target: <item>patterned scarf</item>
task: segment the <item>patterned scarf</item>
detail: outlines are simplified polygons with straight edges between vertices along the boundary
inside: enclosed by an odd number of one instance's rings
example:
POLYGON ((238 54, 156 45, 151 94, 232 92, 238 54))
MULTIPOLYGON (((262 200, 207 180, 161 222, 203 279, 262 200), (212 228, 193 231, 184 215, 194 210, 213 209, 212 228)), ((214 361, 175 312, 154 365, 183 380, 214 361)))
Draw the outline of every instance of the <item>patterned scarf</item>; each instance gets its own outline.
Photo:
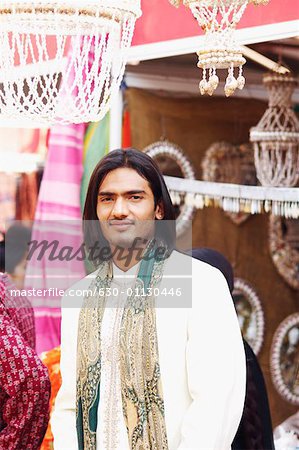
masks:
MULTIPOLYGON (((155 299, 153 295, 144 296, 144 292, 151 294, 160 283, 163 273, 164 261, 153 259, 154 247, 147 249, 147 257, 141 261, 139 271, 132 291, 132 295, 127 298, 122 318, 119 340, 121 387, 123 410, 131 450, 168 450, 164 411, 164 405, 160 372, 155 311, 155 299)), ((101 363, 101 328, 106 302, 105 296, 100 294, 111 285, 112 277, 112 263, 103 261, 100 266, 96 277, 89 289, 97 294, 85 298, 79 319, 77 367, 77 429, 79 450, 96 450, 97 415, 100 395, 101 363)))

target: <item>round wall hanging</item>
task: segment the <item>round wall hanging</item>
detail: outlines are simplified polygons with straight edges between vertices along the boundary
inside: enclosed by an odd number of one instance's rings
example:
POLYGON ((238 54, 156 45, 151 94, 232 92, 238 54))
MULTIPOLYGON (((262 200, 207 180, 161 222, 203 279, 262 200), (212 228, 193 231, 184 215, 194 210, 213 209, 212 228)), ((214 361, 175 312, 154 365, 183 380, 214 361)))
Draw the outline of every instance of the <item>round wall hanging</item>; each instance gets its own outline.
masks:
MULTIPOLYGON (((245 144, 238 146, 222 141, 224 142, 215 142, 208 148, 202 162, 203 180, 207 181, 248 185, 257 185, 257 181, 254 163, 253 151, 250 144, 245 144)), ((239 225, 249 218, 251 215, 243 212, 235 213, 226 212, 225 214, 236 224, 239 225)))
MULTIPOLYGON (((158 141, 146 147, 143 151, 156 160, 159 167, 164 175, 189 179, 196 179, 193 165, 180 147, 173 143, 166 140, 158 141)), ((189 228, 190 222, 193 218, 196 211, 196 207, 189 206, 184 204, 183 206, 175 206, 176 210, 176 226, 177 236, 183 235, 186 229, 189 228)))
POLYGON ((295 405, 299 405, 299 313, 296 313, 289 316, 280 324, 275 333, 273 339, 271 350, 270 368, 273 383, 280 395, 287 401, 295 405))
POLYGON ((265 326, 264 314, 261 302, 256 292, 245 280, 236 277, 234 284, 234 290, 232 295, 237 313, 242 335, 251 346, 256 355, 259 353, 263 343, 265 326))
POLYGON ((275 266, 282 277, 293 289, 299 290, 299 219, 286 219, 282 217, 278 217, 270 214, 269 223, 269 239, 270 253, 275 266))

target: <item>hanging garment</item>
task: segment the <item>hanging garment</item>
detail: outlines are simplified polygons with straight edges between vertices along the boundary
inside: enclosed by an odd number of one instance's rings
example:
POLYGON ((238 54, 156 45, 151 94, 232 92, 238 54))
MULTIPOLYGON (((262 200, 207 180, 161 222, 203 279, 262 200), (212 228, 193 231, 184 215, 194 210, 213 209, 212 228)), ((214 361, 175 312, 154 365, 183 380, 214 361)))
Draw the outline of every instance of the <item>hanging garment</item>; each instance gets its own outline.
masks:
POLYGON ((36 171, 29 173, 25 173, 21 174, 19 180, 17 188, 16 197, 16 209, 15 220, 24 220, 33 221, 36 209, 37 199, 38 194, 37 175, 36 171))
MULTIPOLYGON (((32 235, 32 241, 41 242, 58 242, 58 251, 67 245, 75 249, 79 248, 83 241, 81 229, 80 190, 82 171, 82 155, 85 124, 62 126, 55 125, 50 132, 48 155, 41 184, 32 235)), ((42 259, 38 260, 39 253, 37 252, 30 257, 27 267, 25 284, 27 288, 46 289, 43 296, 32 300, 35 307, 37 346, 38 353, 55 347, 60 344, 60 294, 49 292, 50 287, 63 290, 70 286, 76 279, 82 278, 85 274, 84 264, 76 259, 67 262, 59 259, 53 260, 49 257, 50 252, 45 252, 42 259)))
POLYGON ((85 201, 90 178, 94 169, 98 163, 109 151, 109 131, 110 115, 108 112, 103 119, 99 122, 90 123, 88 127, 84 138, 83 159, 83 173, 82 177, 80 201, 81 203, 81 211, 83 212, 85 201))

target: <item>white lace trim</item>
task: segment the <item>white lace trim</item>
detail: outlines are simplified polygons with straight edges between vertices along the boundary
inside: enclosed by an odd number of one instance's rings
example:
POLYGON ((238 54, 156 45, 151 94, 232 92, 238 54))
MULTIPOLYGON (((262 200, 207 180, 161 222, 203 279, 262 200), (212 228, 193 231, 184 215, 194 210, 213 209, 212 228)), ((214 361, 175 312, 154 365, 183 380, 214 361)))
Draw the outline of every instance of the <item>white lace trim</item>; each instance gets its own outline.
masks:
POLYGON ((99 432, 97 448, 103 450, 129 450, 127 435, 122 409, 121 388, 119 361, 119 335, 122 316, 126 299, 125 295, 121 295, 117 298, 109 298, 108 308, 106 306, 102 324, 102 360, 101 383, 99 415, 99 432))

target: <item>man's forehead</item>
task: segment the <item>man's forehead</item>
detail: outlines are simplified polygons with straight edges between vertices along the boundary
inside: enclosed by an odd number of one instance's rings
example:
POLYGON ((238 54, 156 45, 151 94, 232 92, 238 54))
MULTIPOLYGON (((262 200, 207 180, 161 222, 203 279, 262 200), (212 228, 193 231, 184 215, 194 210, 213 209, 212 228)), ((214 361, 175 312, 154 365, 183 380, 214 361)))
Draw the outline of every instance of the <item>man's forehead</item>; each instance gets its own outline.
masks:
POLYGON ((141 176, 138 172, 133 169, 127 168, 120 168, 111 171, 106 175, 99 187, 99 192, 104 191, 106 192, 123 194, 124 193, 134 191, 143 191, 147 192, 151 190, 149 183, 146 179, 141 176))

